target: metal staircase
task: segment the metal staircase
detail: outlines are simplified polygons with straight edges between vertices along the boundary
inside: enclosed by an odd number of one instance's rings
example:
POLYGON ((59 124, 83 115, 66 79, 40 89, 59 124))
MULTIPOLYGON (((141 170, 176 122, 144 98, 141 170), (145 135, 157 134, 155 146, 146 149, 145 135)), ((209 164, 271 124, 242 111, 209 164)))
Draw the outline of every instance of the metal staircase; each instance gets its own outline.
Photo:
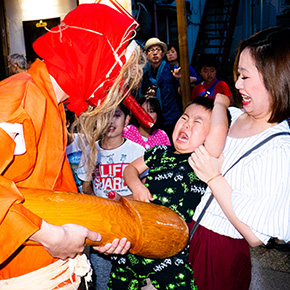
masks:
POLYGON ((200 54, 211 54, 216 55, 217 59, 222 63, 226 63, 228 61, 233 37, 239 5, 240 0, 207 0, 205 6, 195 47, 192 58, 192 64, 196 63, 196 60, 200 54))

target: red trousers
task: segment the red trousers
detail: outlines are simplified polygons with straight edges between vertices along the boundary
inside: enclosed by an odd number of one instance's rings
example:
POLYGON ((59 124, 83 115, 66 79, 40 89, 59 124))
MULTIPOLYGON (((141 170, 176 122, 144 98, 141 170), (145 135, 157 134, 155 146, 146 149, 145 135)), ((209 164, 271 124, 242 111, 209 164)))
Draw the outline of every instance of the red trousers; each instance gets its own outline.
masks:
MULTIPOLYGON (((196 283, 199 290, 237 290, 249 289, 251 278, 251 263, 248 243, 243 239, 235 239, 225 236, 220 235, 199 225, 190 243, 189 257, 193 270, 196 283)), ((192 228, 194 221, 188 226, 192 228)))

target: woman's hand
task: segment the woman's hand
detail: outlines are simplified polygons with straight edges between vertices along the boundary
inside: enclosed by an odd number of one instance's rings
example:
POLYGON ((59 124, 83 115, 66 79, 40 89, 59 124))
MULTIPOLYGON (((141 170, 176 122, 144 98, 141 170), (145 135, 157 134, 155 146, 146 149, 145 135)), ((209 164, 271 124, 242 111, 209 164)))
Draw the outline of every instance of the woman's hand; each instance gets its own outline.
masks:
POLYGON ((177 67, 179 68, 173 68, 175 69, 171 70, 172 74, 175 78, 180 79, 182 75, 181 72, 181 67, 177 67))
POLYGON ((195 172, 198 177, 203 181, 207 183, 211 178, 221 173, 221 170, 224 159, 223 154, 218 158, 215 158, 210 155, 207 151, 203 145, 201 145, 192 153, 188 160, 189 164, 195 172))

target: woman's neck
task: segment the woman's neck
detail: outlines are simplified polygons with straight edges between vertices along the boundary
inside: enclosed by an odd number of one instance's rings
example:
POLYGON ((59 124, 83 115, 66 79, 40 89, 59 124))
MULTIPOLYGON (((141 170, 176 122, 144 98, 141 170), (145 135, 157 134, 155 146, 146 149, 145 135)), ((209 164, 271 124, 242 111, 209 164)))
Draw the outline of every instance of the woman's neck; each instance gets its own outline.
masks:
POLYGON ((229 131, 228 136, 234 138, 246 138, 259 134, 268 129, 278 124, 276 123, 270 123, 268 122, 269 116, 262 118, 255 118, 251 116, 246 113, 244 113, 236 120, 230 128, 229 131))

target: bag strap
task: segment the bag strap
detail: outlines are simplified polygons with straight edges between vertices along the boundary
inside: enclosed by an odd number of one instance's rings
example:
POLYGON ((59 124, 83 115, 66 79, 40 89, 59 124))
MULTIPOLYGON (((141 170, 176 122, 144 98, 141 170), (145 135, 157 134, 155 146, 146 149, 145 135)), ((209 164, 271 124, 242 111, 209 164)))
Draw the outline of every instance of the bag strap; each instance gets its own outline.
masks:
MULTIPOLYGON (((246 157, 255 150, 262 146, 262 145, 266 143, 272 139, 278 136, 283 135, 289 135, 290 133, 288 132, 280 132, 269 136, 265 139, 250 149, 245 153, 237 160, 230 166, 224 174, 224 177, 228 172, 228 171, 234 167, 240 160, 246 157)), ((214 198, 214 196, 212 192, 204 207, 202 211, 199 216, 190 232, 190 236, 189 241, 191 240, 199 224, 207 209, 211 203, 214 198)))
POLYGON ((216 80, 209 88, 205 89, 205 91, 200 95, 203 97, 208 97, 208 96, 213 94, 214 87, 215 87, 218 82, 219 84, 219 80, 216 80))

